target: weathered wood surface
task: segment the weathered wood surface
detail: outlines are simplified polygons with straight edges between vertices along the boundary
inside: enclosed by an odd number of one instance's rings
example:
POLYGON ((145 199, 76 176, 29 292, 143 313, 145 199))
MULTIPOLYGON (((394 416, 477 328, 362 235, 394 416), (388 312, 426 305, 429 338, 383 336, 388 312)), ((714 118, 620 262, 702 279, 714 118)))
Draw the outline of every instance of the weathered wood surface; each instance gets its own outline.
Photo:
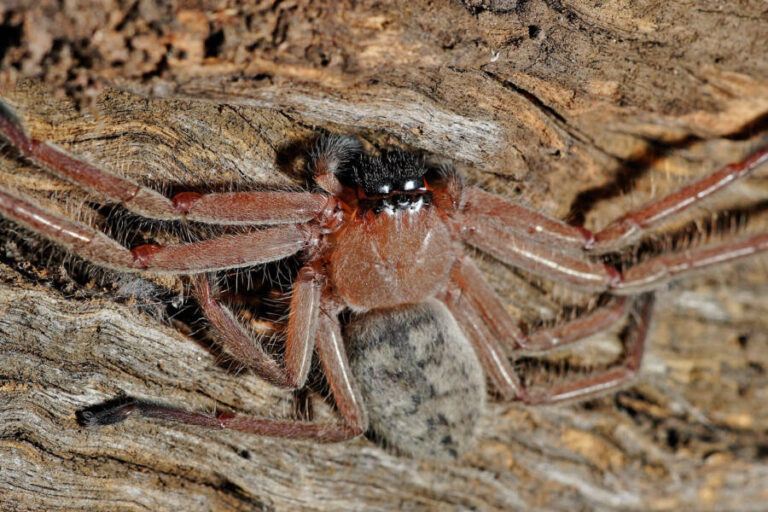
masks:
MULTIPOLYGON (((106 0, 84 8, 71 2, 62 12, 42 2, 33 7, 2 6, 3 26, 11 29, 2 59, 3 96, 17 108, 31 132, 117 172, 160 187, 290 186, 300 182, 290 170, 275 164, 288 146, 319 128, 359 133, 376 143, 406 144, 455 161, 470 179, 550 213, 598 227, 623 210, 742 155, 766 140, 768 61, 761 47, 768 38, 765 4, 758 1, 724 6, 719 2, 661 5, 655 3, 509 2, 419 2, 272 2, 205 12, 190 8, 160 8, 148 1, 129 6, 106 0), (15 80, 29 76, 46 79, 46 86, 15 80), (61 98, 63 91, 75 96, 81 107, 61 98), (164 97, 148 100, 125 91, 164 97)), ((4 224, 0 245, 0 508, 11 510, 284 510, 439 509, 766 510, 768 501, 768 278, 765 257, 682 281, 661 292, 651 345, 639 383, 628 390, 582 404, 538 408, 493 403, 477 450, 451 465, 405 459, 384 452, 368 440, 324 446, 140 421, 90 431, 76 425, 74 411, 123 392, 201 408, 225 407, 276 415, 291 414, 291 397, 250 375, 225 371, 213 354, 149 313, 155 286, 178 293, 177 281, 72 278, 72 266, 43 251, 32 238, 4 224), (125 299, 126 289, 139 285, 140 299, 125 299)), ((497 288, 524 322, 559 315, 560 304, 582 299, 528 280, 489 260, 482 263, 497 288)), ((85 196, 4 152, 0 161, 0 180, 83 219, 100 220, 81 205, 85 196)), ((764 230, 768 185, 764 172, 693 216, 706 218, 719 208, 738 206, 750 230, 764 230)), ((595 337, 582 354, 585 360, 617 351, 611 335, 595 337)), ((331 414, 320 399, 313 400, 318 415, 331 414)))

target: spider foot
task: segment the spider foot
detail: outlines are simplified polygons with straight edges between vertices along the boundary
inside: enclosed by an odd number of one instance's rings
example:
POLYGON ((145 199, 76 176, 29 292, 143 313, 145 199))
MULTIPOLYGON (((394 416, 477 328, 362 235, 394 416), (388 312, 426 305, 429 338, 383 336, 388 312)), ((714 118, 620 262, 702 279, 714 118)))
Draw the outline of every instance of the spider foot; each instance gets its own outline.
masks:
POLYGON ((114 424, 122 422, 135 412, 137 411, 139 403, 136 399, 129 397, 121 397, 89 407, 77 412, 76 416, 78 424, 85 427, 94 427, 114 424))

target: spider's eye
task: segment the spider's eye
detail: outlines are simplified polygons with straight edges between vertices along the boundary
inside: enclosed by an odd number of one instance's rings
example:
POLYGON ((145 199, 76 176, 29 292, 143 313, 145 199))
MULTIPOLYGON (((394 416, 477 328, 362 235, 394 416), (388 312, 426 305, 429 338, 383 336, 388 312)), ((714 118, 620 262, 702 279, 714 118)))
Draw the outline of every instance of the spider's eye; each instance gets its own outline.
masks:
POLYGON ((407 206, 412 203, 412 199, 406 195, 396 195, 394 198, 396 205, 400 208, 407 206))
POLYGON ((423 178, 417 178, 415 179, 409 179, 403 182, 402 187, 401 185, 400 190, 407 191, 419 189, 424 188, 425 184, 423 178))
POLYGON ((387 183, 379 185, 376 189, 376 193, 384 195, 399 191, 412 191, 425 188, 425 184, 423 178, 415 178, 413 179, 407 179, 397 183, 387 183))

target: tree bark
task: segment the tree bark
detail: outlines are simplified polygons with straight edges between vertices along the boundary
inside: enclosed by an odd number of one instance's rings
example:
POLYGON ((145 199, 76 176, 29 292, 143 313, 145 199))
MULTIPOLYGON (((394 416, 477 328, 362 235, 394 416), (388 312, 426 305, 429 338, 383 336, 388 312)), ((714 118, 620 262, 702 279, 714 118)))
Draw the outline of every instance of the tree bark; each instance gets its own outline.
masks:
MULTIPOLYGON (((766 144, 768 111, 767 12, 764 2, 682 2, 454 1, 338 2, 331 0, 271 2, 154 3, 103 0, 86 4, 49 2, 0 6, 0 96, 17 110, 29 132, 107 169, 165 191, 302 187, 300 144, 320 130, 357 134, 374 146, 401 145, 454 162, 469 181, 576 224, 599 228, 621 213, 766 144)), ((225 408, 283 417, 292 414, 295 396, 272 387, 250 374, 228 371, 213 347, 191 341, 188 322, 168 318, 184 289, 182 279, 125 277, 84 266, 7 222, 0 226, 0 507, 6 510, 578 510, 768 510, 768 276, 765 256, 677 282, 658 292, 657 312, 640 380, 626 390, 582 403, 542 407, 493 402, 485 416, 478 447, 453 464, 408 459, 389 453, 367 438, 331 445, 279 440, 136 419, 114 426, 88 430, 77 425, 74 412, 124 393, 197 409, 225 408)), ((764 170, 649 240, 635 256, 746 231, 766 231, 768 186, 764 170)), ((565 317, 571 305, 591 307, 589 298, 481 258, 481 267, 524 326, 565 317)), ((109 220, 77 189, 35 169, 10 150, 0 154, 0 182, 87 222, 106 225, 109 220)), ((617 355, 616 333, 596 336, 545 366, 520 361, 532 379, 548 379, 563 357, 572 364, 602 362, 617 355)), ((315 417, 335 414, 320 397, 312 395, 315 417)))

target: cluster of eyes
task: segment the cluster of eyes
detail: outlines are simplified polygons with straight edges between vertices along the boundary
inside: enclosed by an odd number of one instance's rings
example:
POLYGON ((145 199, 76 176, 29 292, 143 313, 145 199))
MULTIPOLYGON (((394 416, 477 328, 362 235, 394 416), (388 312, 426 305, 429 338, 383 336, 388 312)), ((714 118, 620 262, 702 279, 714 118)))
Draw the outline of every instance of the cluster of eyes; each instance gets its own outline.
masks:
POLYGON ((389 199, 385 199, 373 209, 375 213, 384 213, 389 215, 393 215, 400 211, 404 211, 408 213, 417 213, 427 202, 424 196, 394 195, 391 200, 389 199))
POLYGON ((372 205, 371 209, 377 214, 382 213, 389 215, 394 215, 398 212, 405 212, 411 214, 419 212, 423 206, 430 203, 430 196, 423 180, 406 180, 400 185, 386 184, 379 186, 376 190, 376 195, 367 199, 372 205))

